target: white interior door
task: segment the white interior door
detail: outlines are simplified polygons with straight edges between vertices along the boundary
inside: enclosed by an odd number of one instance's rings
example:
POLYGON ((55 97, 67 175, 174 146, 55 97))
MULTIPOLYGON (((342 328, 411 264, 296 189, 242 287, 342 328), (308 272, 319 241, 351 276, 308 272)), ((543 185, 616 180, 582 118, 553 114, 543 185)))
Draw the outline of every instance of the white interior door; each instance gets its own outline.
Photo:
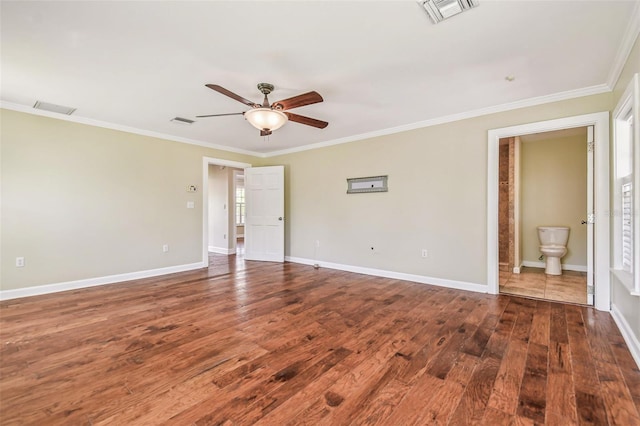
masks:
POLYGON ((587 216, 586 222, 587 230, 587 305, 594 305, 594 231, 594 224, 595 220, 594 207, 594 152, 595 148, 594 141, 594 126, 588 126, 587 130, 587 216))
POLYGON ((245 168, 245 190, 246 206, 245 229, 245 259, 252 260, 284 262, 284 166, 270 166, 268 167, 245 168))

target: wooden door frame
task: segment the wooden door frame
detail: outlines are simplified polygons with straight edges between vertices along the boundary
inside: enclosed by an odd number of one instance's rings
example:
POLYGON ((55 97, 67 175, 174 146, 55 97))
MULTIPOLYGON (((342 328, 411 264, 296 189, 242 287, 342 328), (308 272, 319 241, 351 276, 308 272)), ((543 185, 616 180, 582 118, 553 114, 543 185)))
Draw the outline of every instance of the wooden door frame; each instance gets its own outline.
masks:
POLYGON ((594 206, 595 220, 593 236, 594 262, 595 308, 602 311, 610 311, 610 278, 609 274, 610 252, 609 181, 609 112, 595 113, 525 124, 489 130, 488 135, 487 184, 487 278, 488 294, 499 294, 498 247, 498 204, 499 140, 502 138, 579 127, 594 126, 595 143, 594 156, 594 206))

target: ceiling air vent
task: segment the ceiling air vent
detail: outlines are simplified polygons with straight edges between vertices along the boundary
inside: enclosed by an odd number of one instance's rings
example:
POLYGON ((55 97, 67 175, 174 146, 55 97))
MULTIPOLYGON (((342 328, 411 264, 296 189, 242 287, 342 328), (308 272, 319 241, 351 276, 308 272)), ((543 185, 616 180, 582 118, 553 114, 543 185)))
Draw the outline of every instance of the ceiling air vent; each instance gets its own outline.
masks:
POLYGON ((33 108, 47 111, 51 112, 64 114, 69 115, 76 111, 76 108, 73 108, 39 101, 35 101, 37 102, 33 106, 33 108))
POLYGON ((418 4, 425 9, 431 19, 435 24, 471 8, 478 6, 478 0, 417 0, 418 4))
POLYGON ((194 123, 196 121, 181 117, 174 117, 174 118, 170 120, 172 122, 185 125, 190 125, 194 123))

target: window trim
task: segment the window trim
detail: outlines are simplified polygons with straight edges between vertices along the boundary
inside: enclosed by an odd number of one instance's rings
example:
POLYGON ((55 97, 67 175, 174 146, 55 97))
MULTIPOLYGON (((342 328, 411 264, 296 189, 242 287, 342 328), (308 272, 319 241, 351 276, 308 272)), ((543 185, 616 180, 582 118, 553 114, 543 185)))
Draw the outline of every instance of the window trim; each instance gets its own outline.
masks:
POLYGON ((613 192, 613 232, 612 236, 613 250, 613 263, 611 269, 612 274, 628 289, 631 295, 640 296, 640 243, 640 110, 639 76, 637 72, 632 78, 612 114, 613 130, 613 168, 612 172, 613 192), (632 260, 631 271, 625 269, 622 263, 622 185, 629 182, 632 184, 632 222, 631 226, 632 238, 632 260), (632 142, 632 167, 630 176, 618 177, 618 145, 620 141, 620 135, 623 130, 629 128, 629 117, 631 117, 632 142))

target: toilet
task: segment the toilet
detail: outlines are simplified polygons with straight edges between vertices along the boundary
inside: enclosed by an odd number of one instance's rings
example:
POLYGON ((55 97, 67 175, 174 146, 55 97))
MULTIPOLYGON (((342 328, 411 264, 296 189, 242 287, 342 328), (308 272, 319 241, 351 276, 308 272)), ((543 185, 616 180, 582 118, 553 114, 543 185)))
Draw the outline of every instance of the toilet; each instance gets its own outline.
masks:
POLYGON ((545 273, 551 275, 561 275, 562 272, 560 259, 567 253, 567 245, 569 234, 569 227, 557 226, 540 226, 537 227, 540 246, 539 248, 545 258, 546 264, 545 273))

